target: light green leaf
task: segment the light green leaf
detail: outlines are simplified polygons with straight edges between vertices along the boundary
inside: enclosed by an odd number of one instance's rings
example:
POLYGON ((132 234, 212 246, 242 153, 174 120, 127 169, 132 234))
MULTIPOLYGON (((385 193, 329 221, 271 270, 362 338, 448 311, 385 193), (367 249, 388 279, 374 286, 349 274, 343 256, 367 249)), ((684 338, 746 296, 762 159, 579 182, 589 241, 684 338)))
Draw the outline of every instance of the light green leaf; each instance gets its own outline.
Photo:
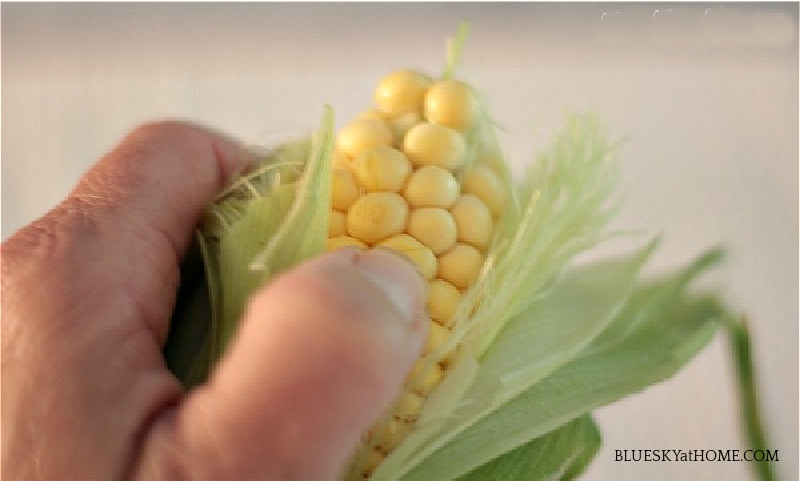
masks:
POLYGON ((591 415, 587 414, 577 419, 579 421, 583 420, 579 428, 582 435, 578 442, 583 444, 583 449, 579 451, 561 477, 561 481, 572 481, 580 477, 594 459, 599 451, 602 444, 602 436, 599 428, 591 415))
MULTIPOLYGON (((759 403, 759 399, 752 348, 752 342, 747 323, 744 319, 735 320, 731 319, 726 325, 726 330, 738 383, 741 416, 748 447, 754 451, 766 451, 770 449, 759 403)), ((754 472, 761 481, 773 481, 778 478, 772 462, 765 460, 750 463, 754 472)))
POLYGON ((711 339, 719 323, 727 314, 718 299, 710 295, 694 296, 687 292, 687 285, 700 266, 707 266, 716 256, 712 253, 676 275, 638 288, 610 328, 623 335, 612 344, 601 336, 581 354, 515 398, 462 432, 453 440, 417 465, 403 480, 454 479, 493 459, 594 409, 641 390, 674 374, 711 339))
MULTIPOLYGON (((403 472, 458 436, 471 425, 477 422, 582 352, 612 321, 622 308, 636 283, 641 268, 657 244, 652 242, 639 251, 625 258, 604 260, 569 270, 547 293, 529 306, 527 310, 508 323, 479 364, 477 372, 469 380, 471 385, 462 387, 463 376, 458 376, 462 362, 470 365, 474 362, 471 357, 461 356, 452 367, 452 371, 427 401, 417 428, 374 474, 377 480, 385 473, 399 474, 403 472)), ((492 459, 481 454, 472 454, 485 462, 492 459)))
POLYGON ((568 271, 552 290, 529 306, 524 312, 509 322, 482 359, 479 379, 474 392, 468 393, 477 397, 487 394, 477 391, 480 382, 499 378, 503 386, 498 400, 503 403, 575 356, 603 331, 620 311, 639 277, 640 270, 656 247, 655 241, 627 258, 604 260, 568 271))
POLYGON ((207 244, 206 261, 213 311, 211 357, 212 363, 221 356, 237 329, 244 306, 252 293, 275 275, 322 251, 327 232, 328 215, 330 208, 330 174, 333 143, 333 114, 330 108, 325 109, 320 130, 313 139, 289 143, 272 150, 252 172, 234 182, 212 207, 202 230, 202 235, 207 244))
POLYGON ((239 320, 247 300, 254 291, 268 280, 273 273, 290 265, 282 261, 268 269, 253 269, 252 264, 255 258, 267 249, 270 240, 274 238, 292 206, 295 195, 295 187, 291 185, 283 185, 249 202, 241 219, 229 228, 226 234, 219 242, 217 253, 219 264, 221 295, 221 317, 214 343, 214 357, 219 358, 238 327, 239 320))
POLYGON ((527 481, 570 480, 580 475, 599 450, 601 439, 599 430, 590 415, 583 415, 552 432, 531 441, 495 459, 464 476, 460 477, 457 481, 527 481))
POLYGON ((616 147, 608 142, 596 117, 575 115, 568 118, 565 126, 551 146, 541 154, 529 172, 529 179, 521 189, 521 198, 526 199, 518 221, 512 226, 501 223, 500 229, 511 229, 500 236, 502 240, 489 255, 485 272, 476 282, 476 295, 480 300, 469 323, 474 326, 465 340, 466 345, 480 355, 487 350, 506 322, 525 310, 545 290, 549 288, 574 257, 592 247, 605 237, 604 228, 616 213, 618 205, 614 195, 617 184, 617 169, 613 157, 616 147))

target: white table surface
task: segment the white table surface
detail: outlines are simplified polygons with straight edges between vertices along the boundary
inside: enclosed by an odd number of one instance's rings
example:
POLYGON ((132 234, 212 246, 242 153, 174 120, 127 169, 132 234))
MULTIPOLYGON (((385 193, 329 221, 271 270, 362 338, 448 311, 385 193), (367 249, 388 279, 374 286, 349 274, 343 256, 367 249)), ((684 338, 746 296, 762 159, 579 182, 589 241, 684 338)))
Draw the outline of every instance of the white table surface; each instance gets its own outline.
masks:
MULTIPOLYGON (((425 4, 2 4, 2 238, 45 212, 68 193, 83 171, 139 122, 178 117, 208 124, 248 142, 264 142, 271 134, 315 128, 325 102, 335 107, 340 124, 368 104, 377 78, 398 67, 414 67, 438 73, 444 61, 444 38, 453 34, 459 19, 473 22, 460 73, 483 93, 495 118, 506 127, 505 148, 519 170, 560 126, 565 111, 594 109, 602 114, 613 136, 630 136, 621 153, 626 206, 615 225, 665 235, 652 264, 655 270, 684 263, 704 248, 723 242, 731 250, 728 264, 710 278, 752 322, 767 425, 780 455, 776 468, 787 480, 798 478, 798 4, 718 4, 699 6, 688 4, 425 4)), ((602 451, 584 477, 588 480, 751 480, 748 463, 615 463, 614 449, 742 449, 730 366, 724 341, 718 339, 674 379, 596 412, 605 439, 602 451)))

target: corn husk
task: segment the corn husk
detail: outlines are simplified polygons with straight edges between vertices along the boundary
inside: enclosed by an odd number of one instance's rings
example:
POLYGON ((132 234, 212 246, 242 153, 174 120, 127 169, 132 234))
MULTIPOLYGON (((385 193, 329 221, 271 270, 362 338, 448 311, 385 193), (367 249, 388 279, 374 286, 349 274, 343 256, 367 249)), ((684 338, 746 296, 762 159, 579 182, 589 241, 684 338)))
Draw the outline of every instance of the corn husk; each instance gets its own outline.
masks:
MULTIPOLYGON (((570 115, 548 149, 539 154, 520 183, 504 175, 511 202, 501 218, 483 270, 457 312, 453 339, 442 351, 459 346, 445 378, 427 399, 414 430, 378 467, 371 480, 515 480, 574 479, 583 471, 600 447, 599 429, 591 418, 592 411, 671 377, 705 347, 722 325, 746 340, 746 332, 718 293, 696 290, 695 279, 724 259, 724 249, 713 247, 683 268, 646 279, 641 275, 659 240, 643 240, 640 248, 624 256, 579 263, 574 260, 611 236, 606 227, 620 207, 615 153, 620 146, 607 140, 597 115, 570 115)), ((278 273, 320 253, 327 235, 334 114, 326 108, 317 134, 263 152, 253 171, 235 180, 211 207, 196 236, 205 272, 205 282, 197 283, 189 302, 179 310, 167 348, 171 368, 189 387, 202 381, 234 336, 245 303, 251 293, 278 273), (204 318, 193 329, 186 328, 180 318, 204 318)), ((360 466, 369 446, 356 453, 345 479, 362 479, 360 466)), ((484 111, 480 141, 495 142, 488 115, 484 111)), ((752 371, 746 345, 740 351, 740 374, 752 371)), ((755 445, 766 445, 758 423, 749 437, 755 445)), ((754 381, 742 374, 744 392, 752 393, 754 381)), ((758 415, 752 401, 747 416, 758 415)))

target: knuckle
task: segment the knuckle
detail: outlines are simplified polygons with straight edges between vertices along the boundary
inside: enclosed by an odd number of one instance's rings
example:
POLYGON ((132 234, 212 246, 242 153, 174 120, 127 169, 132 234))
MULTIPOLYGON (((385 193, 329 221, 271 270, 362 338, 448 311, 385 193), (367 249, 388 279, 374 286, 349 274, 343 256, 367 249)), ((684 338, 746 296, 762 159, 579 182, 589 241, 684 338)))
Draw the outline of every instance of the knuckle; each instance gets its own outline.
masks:
POLYGON ((143 124, 130 133, 112 156, 119 163, 137 166, 178 162, 172 165, 184 171, 187 178, 211 183, 216 187, 221 187, 222 180, 229 174, 226 164, 230 163, 227 159, 219 160, 224 149, 219 148, 219 142, 211 131, 197 125, 181 121, 165 120, 143 124))
POLYGON ((159 158, 178 152, 186 153, 188 157, 195 157, 206 156, 213 147, 209 141, 209 133, 204 129, 191 123, 175 120, 161 120, 143 124, 133 130, 122 143, 121 147, 132 154, 140 157, 159 158))
POLYGON ((173 120, 159 120, 145 123, 137 127, 129 134, 128 138, 146 142, 148 143, 160 141, 177 137, 182 137, 192 135, 195 131, 195 127, 190 124, 181 121, 173 120))

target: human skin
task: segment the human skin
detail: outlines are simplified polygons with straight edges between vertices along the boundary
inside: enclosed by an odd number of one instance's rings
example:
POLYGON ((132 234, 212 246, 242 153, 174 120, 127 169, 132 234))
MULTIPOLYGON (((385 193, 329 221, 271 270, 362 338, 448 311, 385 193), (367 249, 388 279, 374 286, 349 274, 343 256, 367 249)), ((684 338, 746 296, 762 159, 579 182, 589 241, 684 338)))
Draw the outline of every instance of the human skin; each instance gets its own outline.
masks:
POLYGON ((178 123, 158 123, 139 127, 87 172, 70 195, 49 213, 14 234, 0 248, 2 268, 2 412, 2 478, 18 480, 84 479, 89 480, 138 479, 325 480, 338 478, 361 435, 390 405, 421 348, 428 324, 424 321, 425 281, 407 261, 385 250, 361 251, 353 249, 319 256, 278 277, 253 295, 230 349, 205 384, 187 393, 167 369, 162 354, 180 275, 178 269, 200 214, 233 174, 247 167, 248 157, 234 141, 199 127, 178 123))

